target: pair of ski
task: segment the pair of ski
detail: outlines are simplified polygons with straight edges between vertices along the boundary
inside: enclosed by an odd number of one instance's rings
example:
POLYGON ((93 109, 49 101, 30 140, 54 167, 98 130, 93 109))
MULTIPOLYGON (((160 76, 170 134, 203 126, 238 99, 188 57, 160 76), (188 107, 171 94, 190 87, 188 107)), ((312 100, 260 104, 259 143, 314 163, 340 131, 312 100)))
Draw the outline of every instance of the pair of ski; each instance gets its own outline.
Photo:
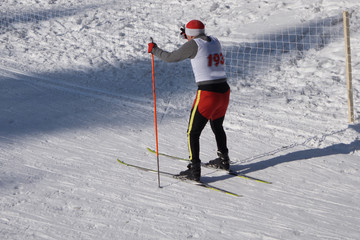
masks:
MULTIPOLYGON (((178 179, 184 182, 188 183, 202 187, 220 192, 237 197, 241 197, 243 196, 226 190, 209 184, 204 182, 199 181, 185 180, 175 177, 178 175, 167 172, 161 171, 159 173, 164 176, 165 176, 178 179)), ((148 172, 157 173, 158 171, 154 169, 147 168, 140 166, 127 163, 121 160, 117 159, 118 162, 126 166, 136 168, 140 170, 148 172)))
MULTIPOLYGON (((189 183, 209 189, 224 193, 233 196, 238 197, 242 197, 242 195, 237 194, 218 187, 209 184, 204 182, 198 181, 200 182, 188 180, 179 179, 181 180, 185 182, 189 183)), ((229 170, 231 171, 225 171, 229 174, 233 176, 244 178, 246 179, 264 183, 271 184, 271 182, 266 181, 240 174, 236 172, 229 170)), ((118 162, 126 166, 136 168, 140 170, 155 173, 159 172, 158 171, 153 169, 147 168, 140 166, 127 163, 121 160, 117 159, 118 162)), ((190 161, 187 159, 183 158, 166 154, 164 153, 159 153, 159 155, 160 155, 171 158, 184 161, 190 161)), ((160 171, 159 173, 164 176, 180 179, 174 174, 168 172, 160 171)), ((148 151, 155 154, 157 152, 149 148, 147 148, 148 151)), ((206 167, 208 166, 204 165, 202 166, 206 167)))
MULTIPOLYGON (((220 170, 225 171, 230 175, 242 178, 259 182, 269 184, 271 184, 271 182, 263 180, 249 176, 244 174, 238 173, 234 171, 230 170, 229 171, 221 169, 217 169, 215 170, 220 170)), ((190 161, 187 159, 175 156, 166 154, 164 153, 159 153, 159 155, 174 159, 184 161, 188 161, 186 162, 190 161)), ((212 169, 216 169, 211 167, 210 167, 203 163, 201 163, 201 166, 212 169)), ((149 148, 147 148, 148 151, 152 153, 156 154, 156 151, 149 148)))

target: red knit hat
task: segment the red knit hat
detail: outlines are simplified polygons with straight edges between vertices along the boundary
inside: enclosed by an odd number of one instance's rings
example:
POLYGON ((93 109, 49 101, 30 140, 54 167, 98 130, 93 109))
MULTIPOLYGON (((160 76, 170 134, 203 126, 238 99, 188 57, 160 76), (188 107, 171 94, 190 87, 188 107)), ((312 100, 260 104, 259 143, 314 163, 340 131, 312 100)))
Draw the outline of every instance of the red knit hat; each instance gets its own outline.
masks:
POLYGON ((205 26, 201 21, 197 20, 192 20, 186 24, 185 31, 186 35, 191 36, 197 36, 203 33, 205 33, 205 26))

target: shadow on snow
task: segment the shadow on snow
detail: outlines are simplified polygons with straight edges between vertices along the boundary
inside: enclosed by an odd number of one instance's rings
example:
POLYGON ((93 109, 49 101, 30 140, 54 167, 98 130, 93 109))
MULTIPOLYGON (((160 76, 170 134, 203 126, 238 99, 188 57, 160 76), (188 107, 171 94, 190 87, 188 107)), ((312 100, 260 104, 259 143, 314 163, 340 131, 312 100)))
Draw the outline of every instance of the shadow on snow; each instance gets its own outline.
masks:
MULTIPOLYGON (((116 66, 109 66, 103 69, 90 69, 86 72, 71 71, 67 72, 56 72, 40 76, 25 76, 14 78, 4 76, 0 78, 0 114, 0 136, 8 136, 56 131, 88 127, 117 122, 121 124, 132 123, 131 114, 125 112, 112 118, 110 113, 123 111, 121 104, 112 105, 107 102, 97 102, 99 96, 126 101, 138 99, 143 99, 138 105, 151 105, 152 97, 151 67, 149 59, 128 63, 120 63, 116 66)), ((228 67, 227 72, 232 83, 240 81, 243 86, 251 86, 252 77, 268 71, 275 71, 283 59, 294 61, 304 56, 305 52, 311 49, 320 50, 330 43, 332 38, 338 36, 340 32, 331 32, 328 27, 341 24, 339 17, 335 16, 318 21, 314 21, 302 26, 287 29, 281 32, 262 36, 263 41, 224 47, 225 54, 228 67), (259 61, 273 64, 265 66, 265 69, 258 69, 259 61)), ((172 64, 161 63, 157 60, 158 67, 157 88, 161 90, 159 98, 174 98, 174 94, 181 95, 188 91, 192 88, 184 85, 194 84, 191 76, 188 63, 172 64), (175 76, 171 79, 167 79, 168 76, 175 76)), ((339 144, 326 148, 305 150, 291 153, 260 162, 240 166, 244 174, 264 169, 281 163, 342 153, 347 154, 354 150, 359 150, 360 146, 359 139, 350 144, 339 144)), ((55 15, 47 12, 39 12, 20 19, 15 16, 5 16, 0 19, 0 29, 7 29, 18 21, 46 20, 55 15)), ((146 116, 152 114, 141 109, 143 116, 139 113, 136 120, 146 125, 146 116)), ((77 10, 67 11, 68 15, 73 15, 77 10)))

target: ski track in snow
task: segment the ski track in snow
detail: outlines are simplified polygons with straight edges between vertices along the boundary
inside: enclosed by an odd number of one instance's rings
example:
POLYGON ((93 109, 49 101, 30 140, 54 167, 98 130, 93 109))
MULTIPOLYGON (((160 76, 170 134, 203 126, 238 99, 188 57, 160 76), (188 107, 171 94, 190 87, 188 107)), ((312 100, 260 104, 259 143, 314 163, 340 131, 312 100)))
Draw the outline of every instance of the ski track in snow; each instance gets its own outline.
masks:
MULTIPOLYGON (((346 94, 342 53, 343 45, 335 42, 298 60, 296 66, 283 64, 280 71, 260 82, 253 81, 248 88, 231 79, 231 102, 225 124, 228 137, 232 169, 245 174, 272 182, 271 185, 225 175, 220 171, 202 169, 202 180, 245 196, 238 198, 190 185, 175 179, 161 178, 162 188, 158 188, 157 175, 128 168, 119 164, 116 158, 156 170, 156 158, 145 149, 155 145, 151 76, 148 56, 144 57, 148 37, 152 35, 165 49, 175 49, 182 42, 174 36, 178 23, 200 14, 211 31, 219 33, 220 38, 236 41, 244 32, 250 34, 281 25, 286 17, 289 23, 317 17, 320 12, 330 17, 344 7, 358 10, 357 1, 262 1, 258 3, 226 0, 222 2, 170 1, 164 8, 161 1, 124 2, 125 6, 106 1, 101 5, 89 1, 81 1, 73 6, 71 1, 37 1, 37 5, 17 5, 16 1, 8 0, 1 4, 6 9, 27 9, 41 15, 44 19, 36 24, 31 23, 35 18, 30 14, 25 23, 16 22, 16 17, 10 18, 16 29, 7 32, 0 24, 0 106, 0 239, 248 239, 357 239, 359 235, 360 213, 359 171, 360 129, 358 123, 350 125, 346 122, 346 94), (38 8, 54 9, 58 13, 56 2, 78 10, 62 13, 71 21, 49 19, 38 8), (172 16, 163 15, 167 7, 172 7, 172 16), (199 11, 195 6, 200 3, 203 8, 199 11)), ((187 157, 186 133, 189 109, 193 100, 195 89, 188 63, 169 65, 156 61, 159 145, 160 151, 181 157, 187 157)), ((201 157, 204 162, 213 158, 216 152, 214 138, 208 125, 201 136, 201 157)), ((160 156, 160 170, 176 173, 186 168, 186 163, 160 156)), ((354 47, 353 55, 355 104, 359 101, 359 80, 357 76, 359 63, 358 47, 354 47)), ((355 22, 353 43, 358 44, 359 26, 355 22)), ((355 13, 354 22, 360 17, 355 13)))

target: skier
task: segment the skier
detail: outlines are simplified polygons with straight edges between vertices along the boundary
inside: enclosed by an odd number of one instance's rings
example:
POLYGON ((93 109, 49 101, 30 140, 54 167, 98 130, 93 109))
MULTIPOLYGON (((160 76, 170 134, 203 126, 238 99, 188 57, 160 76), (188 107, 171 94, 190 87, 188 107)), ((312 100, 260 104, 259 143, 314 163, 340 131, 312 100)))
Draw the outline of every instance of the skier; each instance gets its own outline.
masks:
POLYGON ((230 160, 228 155, 227 140, 226 134, 223 128, 223 123, 226 111, 229 103, 230 89, 228 84, 224 67, 225 62, 224 57, 221 51, 221 45, 217 38, 205 35, 205 26, 200 20, 192 20, 185 25, 181 30, 181 35, 188 41, 178 49, 172 52, 164 51, 152 42, 148 44, 148 52, 153 54, 165 62, 178 62, 190 58, 195 78, 195 81, 198 86, 197 94, 192 107, 187 132, 190 163, 187 170, 181 171, 177 177, 183 179, 188 179, 196 181, 200 181, 201 171, 201 161, 199 157, 200 147, 199 141, 201 133, 208 121, 210 120, 211 128, 215 136, 218 151, 217 152, 218 158, 210 161, 205 165, 215 168, 229 170, 230 164, 230 160))

